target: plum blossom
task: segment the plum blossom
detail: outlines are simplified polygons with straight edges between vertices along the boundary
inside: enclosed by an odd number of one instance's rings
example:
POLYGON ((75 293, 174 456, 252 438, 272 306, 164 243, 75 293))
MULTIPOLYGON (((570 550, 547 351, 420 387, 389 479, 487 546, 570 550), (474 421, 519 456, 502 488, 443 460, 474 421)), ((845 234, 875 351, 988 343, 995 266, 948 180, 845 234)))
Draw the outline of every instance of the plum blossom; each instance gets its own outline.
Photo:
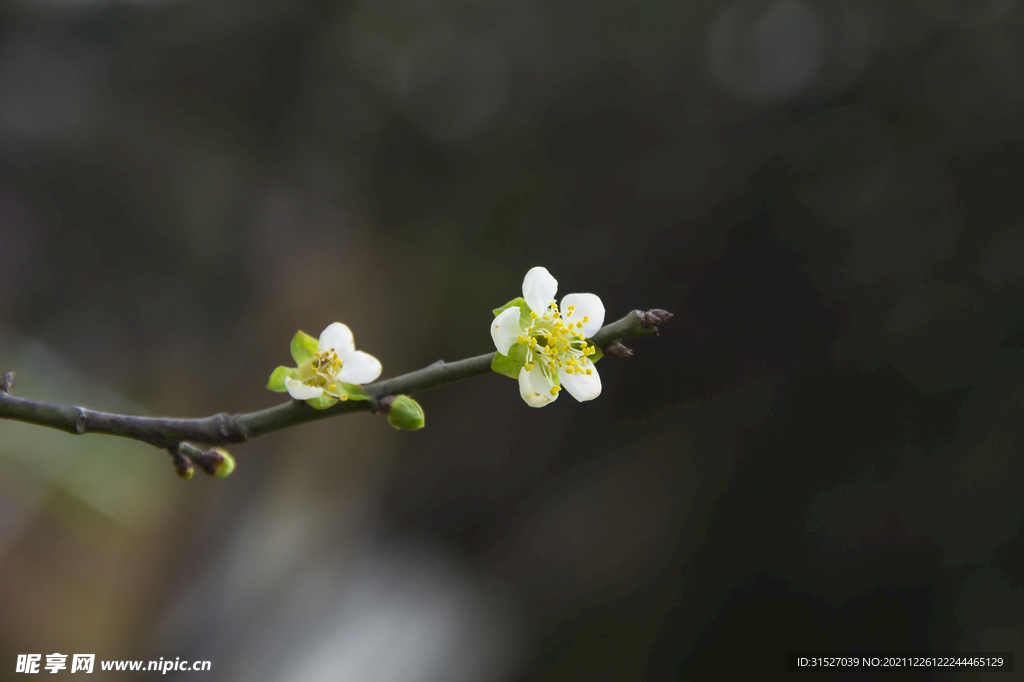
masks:
POLYGON ((379 377, 382 371, 382 366, 378 359, 367 353, 355 349, 353 334, 347 326, 339 322, 328 325, 314 345, 313 338, 299 331, 292 342, 292 354, 299 367, 293 368, 279 367, 271 376, 268 389, 281 392, 287 391, 291 397, 297 400, 315 400, 325 395, 342 400, 361 398, 358 385, 372 382, 379 377))
POLYGON ((565 388, 575 399, 582 402, 594 399, 602 393, 600 377, 590 357, 596 353, 596 347, 586 341, 603 326, 605 312, 603 304, 597 295, 586 293, 568 294, 561 299, 561 306, 554 300, 558 284, 546 268, 537 266, 528 271, 523 282, 523 298, 528 309, 524 311, 522 304, 514 304, 498 314, 491 324, 491 335, 498 353, 508 357, 516 345, 525 346, 525 361, 518 374, 521 397, 531 407, 541 407, 556 400, 561 388, 565 388))

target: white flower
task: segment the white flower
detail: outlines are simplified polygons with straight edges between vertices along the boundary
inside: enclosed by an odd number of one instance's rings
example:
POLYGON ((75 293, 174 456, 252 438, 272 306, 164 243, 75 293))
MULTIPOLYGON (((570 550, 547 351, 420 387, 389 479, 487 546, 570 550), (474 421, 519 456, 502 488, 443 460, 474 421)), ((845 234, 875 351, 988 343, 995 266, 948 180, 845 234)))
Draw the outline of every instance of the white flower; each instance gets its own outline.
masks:
POLYGON ((316 351, 309 360, 301 364, 297 369, 298 378, 284 377, 284 386, 293 399, 306 400, 320 397, 324 392, 344 400, 348 397, 345 391, 339 384, 363 384, 372 382, 381 375, 382 365, 375 357, 364 352, 355 350, 353 334, 346 325, 336 322, 328 326, 319 337, 316 351))
POLYGON ((519 372, 520 393, 527 405, 541 407, 557 399, 560 388, 564 387, 578 401, 592 400, 601 394, 601 380, 590 358, 597 350, 585 341, 602 327, 606 311, 599 297, 593 294, 568 294, 561 299, 561 310, 554 300, 558 284, 545 267, 534 267, 526 274, 523 284, 523 297, 530 309, 530 323, 524 325, 519 307, 513 306, 500 313, 491 324, 491 336, 499 353, 507 356, 515 344, 525 345, 525 364, 519 372))

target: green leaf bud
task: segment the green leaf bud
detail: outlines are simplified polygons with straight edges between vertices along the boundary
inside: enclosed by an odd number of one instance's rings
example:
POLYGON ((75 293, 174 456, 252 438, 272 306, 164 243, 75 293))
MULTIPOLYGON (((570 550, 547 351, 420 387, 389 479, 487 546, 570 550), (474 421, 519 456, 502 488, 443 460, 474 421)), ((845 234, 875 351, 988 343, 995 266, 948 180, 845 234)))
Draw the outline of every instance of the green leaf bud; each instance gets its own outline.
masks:
POLYGON ((231 474, 235 467, 235 461, 228 451, 219 447, 204 451, 186 442, 181 442, 178 447, 178 452, 176 456, 176 467, 178 457, 186 457, 207 474, 219 478, 223 478, 231 474))
POLYGON ((391 404, 388 416, 388 421, 395 429, 413 431, 423 428, 425 420, 424 413, 418 402, 406 395, 398 395, 391 404))
POLYGON ((211 464, 211 474, 218 478, 223 478, 228 476, 234 471, 236 464, 234 459, 228 451, 220 447, 216 447, 207 453, 211 464))

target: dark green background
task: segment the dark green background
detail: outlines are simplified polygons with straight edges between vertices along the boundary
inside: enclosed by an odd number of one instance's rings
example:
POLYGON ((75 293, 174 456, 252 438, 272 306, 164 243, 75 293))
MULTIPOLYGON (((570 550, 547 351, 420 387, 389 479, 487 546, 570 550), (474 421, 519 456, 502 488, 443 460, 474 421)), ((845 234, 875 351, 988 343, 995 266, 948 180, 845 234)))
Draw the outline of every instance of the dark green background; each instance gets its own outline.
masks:
POLYGON ((745 679, 783 670, 787 650, 1024 651, 1021 516, 1024 307, 1024 173, 1024 11, 1017 2, 812 0, 725 3, 618 0, 548 3, 391 0, 361 4, 287 1, 17 2, 0 9, 0 369, 17 369, 20 395, 185 417, 260 409, 281 399, 262 388, 298 327, 313 334, 339 319, 391 375, 488 351, 490 310, 517 296, 528 268, 544 264, 567 292, 596 292, 614 320, 635 307, 674 311, 660 338, 633 341, 634 358, 601 360, 602 397, 583 405, 566 396, 540 411, 524 406, 513 381, 495 375, 419 395, 428 428, 400 434, 365 414, 309 425, 234 448, 239 468, 230 479, 178 482, 165 455, 145 446, 0 424, 0 679, 11 678, 17 653, 96 653, 98 658, 207 658, 219 679, 532 680, 709 680, 741 667, 745 679))

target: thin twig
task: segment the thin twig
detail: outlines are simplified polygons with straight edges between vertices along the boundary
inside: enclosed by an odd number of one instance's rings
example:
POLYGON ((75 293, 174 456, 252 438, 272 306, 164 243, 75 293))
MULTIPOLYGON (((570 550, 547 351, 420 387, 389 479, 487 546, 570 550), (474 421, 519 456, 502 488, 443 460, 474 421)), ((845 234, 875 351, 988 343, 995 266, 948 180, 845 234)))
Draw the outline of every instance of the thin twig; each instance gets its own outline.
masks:
MULTIPOLYGON (((0 385, 0 418, 20 421, 61 430, 73 434, 93 433, 131 438, 174 452, 178 443, 192 441, 214 445, 242 442, 300 424, 362 411, 376 412, 385 396, 413 393, 472 377, 489 373, 494 352, 450 363, 440 361, 419 370, 363 386, 371 400, 340 402, 327 409, 317 411, 301 401, 293 400, 259 411, 235 415, 221 414, 195 419, 133 416, 96 411, 77 406, 57 404, 12 396, 13 374, 0 385)), ((665 321, 671 314, 658 310, 648 312, 634 311, 598 331, 590 340, 600 348, 617 339, 657 334, 655 324, 665 321)))

